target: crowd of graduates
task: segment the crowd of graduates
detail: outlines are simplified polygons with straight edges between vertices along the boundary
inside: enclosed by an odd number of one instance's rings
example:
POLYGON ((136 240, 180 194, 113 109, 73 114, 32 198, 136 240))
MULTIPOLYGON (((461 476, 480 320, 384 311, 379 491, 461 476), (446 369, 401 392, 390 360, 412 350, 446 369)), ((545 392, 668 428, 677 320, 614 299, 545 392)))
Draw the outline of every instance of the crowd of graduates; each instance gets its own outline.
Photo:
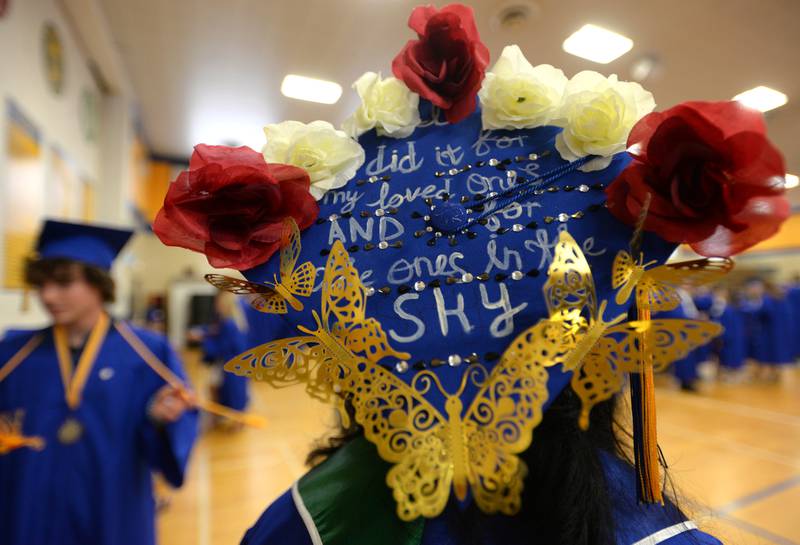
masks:
POLYGON ((717 363, 718 376, 723 382, 766 381, 779 381, 781 369, 794 364, 800 356, 800 337, 795 332, 800 320, 800 277, 783 287, 760 277, 753 276, 738 285, 721 285, 682 292, 682 306, 671 313, 682 317, 713 320, 723 326, 725 332, 713 342, 696 350, 673 365, 673 373, 684 390, 695 391, 704 365, 717 363))

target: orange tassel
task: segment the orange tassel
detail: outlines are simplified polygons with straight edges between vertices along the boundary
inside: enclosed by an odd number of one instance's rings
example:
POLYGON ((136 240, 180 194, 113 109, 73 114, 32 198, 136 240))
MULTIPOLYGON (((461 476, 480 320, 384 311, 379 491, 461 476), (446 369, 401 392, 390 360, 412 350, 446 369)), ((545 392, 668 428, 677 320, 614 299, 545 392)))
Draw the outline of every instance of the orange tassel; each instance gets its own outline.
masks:
MULTIPOLYGON (((639 400, 641 404, 640 408, 642 441, 642 451, 638 460, 640 484, 640 499, 645 503, 664 503, 661 486, 656 420, 654 373, 651 352, 647 344, 647 333, 641 333, 640 338, 640 371, 638 375, 640 390, 639 400)), ((639 295, 637 289, 637 320, 650 320, 650 310, 645 301, 639 295)))

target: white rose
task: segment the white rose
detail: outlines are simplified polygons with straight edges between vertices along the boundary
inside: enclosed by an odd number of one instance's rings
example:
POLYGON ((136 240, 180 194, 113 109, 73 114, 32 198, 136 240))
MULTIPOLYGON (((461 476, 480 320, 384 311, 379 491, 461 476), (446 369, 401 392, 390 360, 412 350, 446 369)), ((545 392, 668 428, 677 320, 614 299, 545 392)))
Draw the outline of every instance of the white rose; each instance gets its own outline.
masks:
POLYGON ((560 114, 555 123, 565 129, 557 137, 555 146, 562 158, 571 161, 589 155, 600 156, 579 169, 583 171, 602 170, 610 164, 613 155, 626 149, 627 138, 633 126, 645 115, 651 112, 656 106, 652 94, 641 87, 637 82, 619 82, 615 74, 607 78, 595 71, 582 71, 574 76, 567 84, 560 114))
POLYGON ((485 130, 496 129, 514 129, 531 128, 549 124, 558 114, 567 80, 563 72, 550 65, 544 64, 533 67, 526 59, 517 45, 505 46, 500 57, 490 71, 486 73, 479 95, 482 108, 482 125, 485 130))
POLYGON ((323 121, 316 121, 306 124, 295 121, 286 121, 281 123, 267 125, 264 129, 267 140, 262 152, 267 163, 290 164, 305 169, 309 175, 311 183, 310 192, 318 201, 329 190, 341 187, 354 176, 365 160, 365 153, 362 147, 343 132, 335 129, 330 123, 323 121))
POLYGON ((343 130, 350 136, 355 138, 375 127, 378 135, 396 138, 404 138, 410 136, 420 121, 418 108, 419 102, 419 96, 408 89, 402 81, 392 77, 381 79, 380 73, 366 72, 352 85, 362 100, 361 106, 342 125, 343 130))

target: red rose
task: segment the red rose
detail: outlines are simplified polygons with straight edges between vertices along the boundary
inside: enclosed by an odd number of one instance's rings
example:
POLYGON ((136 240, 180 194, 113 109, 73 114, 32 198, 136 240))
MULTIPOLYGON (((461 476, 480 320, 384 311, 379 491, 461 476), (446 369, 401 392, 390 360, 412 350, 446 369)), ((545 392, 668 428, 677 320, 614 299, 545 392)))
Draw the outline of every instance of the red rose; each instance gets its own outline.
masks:
POLYGON ((261 154, 247 147, 232 147, 197 145, 192 155, 188 171, 183 171, 169 187, 164 203, 153 224, 153 230, 164 244, 181 247, 204 253, 212 266, 220 268, 249 269, 267 261, 280 246, 284 218, 292 216, 301 230, 310 226, 319 214, 318 204, 309 191, 310 179, 305 170, 294 166, 279 164, 267 164, 261 154))
POLYGON ((481 85, 489 59, 489 49, 481 42, 471 8, 460 4, 451 4, 439 10, 432 6, 420 6, 414 9, 409 19, 408 26, 418 34, 419 40, 410 40, 394 59, 392 65, 394 75, 405 83, 407 87, 443 110, 449 123, 455 123, 463 119, 475 110, 477 93, 481 85))
POLYGON ((733 101, 721 102, 685 102, 664 112, 648 114, 634 126, 628 140, 629 153, 635 158, 607 189, 608 207, 612 215, 629 224, 635 224, 648 193, 652 198, 644 225, 645 230, 654 232, 667 241, 689 244, 699 254, 709 256, 727 256, 740 252, 773 235, 791 211, 783 189, 785 169, 783 157, 767 138, 762 114, 733 101))

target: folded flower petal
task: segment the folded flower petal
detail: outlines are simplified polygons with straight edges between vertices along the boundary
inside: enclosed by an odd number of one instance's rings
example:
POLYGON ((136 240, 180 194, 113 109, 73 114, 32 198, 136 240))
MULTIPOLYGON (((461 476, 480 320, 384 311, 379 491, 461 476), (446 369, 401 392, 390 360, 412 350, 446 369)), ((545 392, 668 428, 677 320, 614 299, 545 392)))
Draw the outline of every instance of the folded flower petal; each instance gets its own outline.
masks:
POLYGON ((279 247, 284 217, 293 217, 301 230, 310 226, 319 214, 318 204, 310 192, 310 178, 304 170, 290 165, 265 163, 262 155, 247 147, 236 148, 200 145, 195 148, 188 171, 181 172, 169 188, 164 203, 153 224, 153 230, 164 244, 181 247, 204 253, 212 266, 220 268, 249 269, 266 262, 279 247))
POLYGON ((607 189, 609 211, 625 223, 634 225, 649 194, 651 201, 644 228, 669 241, 688 244, 698 253, 709 256, 728 256, 742 251, 773 235, 791 212, 783 189, 785 168, 782 156, 767 138, 762 115, 735 102, 686 102, 666 111, 648 114, 631 130, 628 145, 634 160, 607 189))

